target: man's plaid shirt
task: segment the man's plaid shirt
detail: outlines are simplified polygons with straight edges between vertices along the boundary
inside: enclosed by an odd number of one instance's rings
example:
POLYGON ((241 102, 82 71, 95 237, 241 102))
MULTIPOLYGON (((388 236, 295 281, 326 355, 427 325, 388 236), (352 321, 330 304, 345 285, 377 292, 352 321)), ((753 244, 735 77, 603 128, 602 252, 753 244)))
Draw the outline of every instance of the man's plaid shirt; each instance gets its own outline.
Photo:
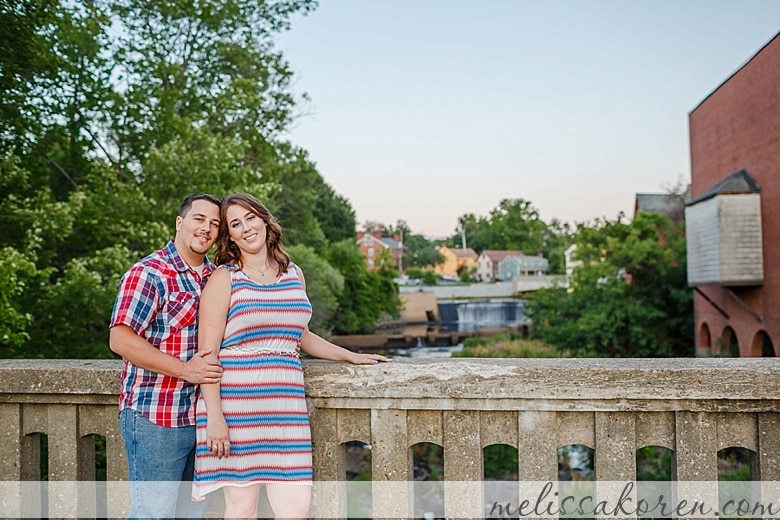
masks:
MULTIPOLYGON (((169 241, 166 247, 146 257, 131 267, 121 280, 109 327, 126 324, 159 350, 187 362, 197 351, 197 315, 201 291, 215 266, 207 258, 202 277, 184 261, 175 248, 173 241, 169 241)), ((124 360, 120 396, 120 411, 126 408, 133 409, 157 425, 168 427, 190 426, 195 424, 195 385, 178 378, 149 371, 124 360)))

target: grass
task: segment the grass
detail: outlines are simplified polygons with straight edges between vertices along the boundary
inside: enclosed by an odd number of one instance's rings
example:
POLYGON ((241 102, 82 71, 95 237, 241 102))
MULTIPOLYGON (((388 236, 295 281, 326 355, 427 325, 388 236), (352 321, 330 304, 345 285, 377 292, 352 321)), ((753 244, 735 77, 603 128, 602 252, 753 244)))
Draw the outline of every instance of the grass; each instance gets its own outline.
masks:
POLYGON ((566 352, 559 350, 554 346, 540 341, 523 339, 520 335, 510 333, 486 337, 474 337, 466 338, 463 342, 463 350, 452 353, 453 357, 500 358, 559 358, 572 357, 566 352))

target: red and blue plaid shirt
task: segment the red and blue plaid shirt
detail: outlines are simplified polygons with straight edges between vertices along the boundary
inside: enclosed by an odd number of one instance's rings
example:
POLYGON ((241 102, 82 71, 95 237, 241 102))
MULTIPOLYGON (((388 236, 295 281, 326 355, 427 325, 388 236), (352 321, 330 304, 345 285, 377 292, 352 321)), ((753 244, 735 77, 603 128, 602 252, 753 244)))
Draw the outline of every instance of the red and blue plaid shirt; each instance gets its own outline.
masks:
MULTIPOLYGON (((122 277, 109 326, 126 325, 163 352, 186 362, 197 353, 197 315, 201 291, 215 266, 207 259, 202 277, 182 259, 175 247, 173 241, 169 241, 166 247, 146 257, 131 267, 122 277)), ((195 394, 196 386, 182 379, 150 371, 137 366, 125 359, 121 380, 120 401, 120 411, 126 408, 133 409, 157 425, 168 427, 190 426, 195 424, 195 394)))

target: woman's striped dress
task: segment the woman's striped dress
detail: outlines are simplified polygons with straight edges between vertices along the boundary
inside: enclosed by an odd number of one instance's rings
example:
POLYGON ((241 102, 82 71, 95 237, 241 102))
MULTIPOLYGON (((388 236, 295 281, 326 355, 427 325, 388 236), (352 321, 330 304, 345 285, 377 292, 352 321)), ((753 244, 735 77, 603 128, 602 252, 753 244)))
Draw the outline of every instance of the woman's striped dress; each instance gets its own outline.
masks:
POLYGON ((225 266, 231 271, 232 289, 225 333, 219 355, 223 370, 220 388, 222 408, 229 429, 230 457, 219 459, 207 449, 207 418, 204 399, 199 398, 197 404, 197 440, 193 499, 200 500, 208 493, 227 485, 244 486, 259 483, 286 483, 312 485, 311 436, 305 398, 302 366, 295 349, 312 314, 312 308, 298 276, 296 266, 291 263, 288 269, 275 283, 265 285, 255 282, 234 266, 225 266))

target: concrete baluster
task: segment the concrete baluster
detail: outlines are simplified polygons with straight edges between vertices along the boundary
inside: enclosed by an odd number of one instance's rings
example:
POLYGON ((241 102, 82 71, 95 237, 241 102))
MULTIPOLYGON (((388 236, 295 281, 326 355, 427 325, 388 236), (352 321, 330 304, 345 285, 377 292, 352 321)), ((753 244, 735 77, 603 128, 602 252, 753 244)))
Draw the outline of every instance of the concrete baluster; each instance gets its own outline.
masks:
POLYGON ((407 439, 407 417, 405 409, 373 409, 371 413, 372 451, 372 497, 374 518, 411 518, 413 514, 413 490, 410 483, 413 479, 411 453, 407 439))
POLYGON ((776 412, 766 412, 758 414, 758 447, 760 474, 760 479, 766 481, 780 481, 780 413, 776 412))
POLYGON ((481 482, 483 478, 483 464, 480 421, 480 411, 446 410, 443 415, 444 453, 445 509, 447 518, 480 518, 484 513, 484 503, 481 482))
POLYGON ((4 474, 0 483, 0 507, 5 515, 12 518, 22 516, 22 466, 23 462, 22 455, 21 405, 16 403, 0 403, 0 424, 5 425, 0 431, 0 460, 6 461, 4 474))
POLYGON ((79 474, 79 461, 78 410, 74 404, 48 404, 49 464, 49 517, 58 518, 79 517, 79 496, 77 485, 79 474))

